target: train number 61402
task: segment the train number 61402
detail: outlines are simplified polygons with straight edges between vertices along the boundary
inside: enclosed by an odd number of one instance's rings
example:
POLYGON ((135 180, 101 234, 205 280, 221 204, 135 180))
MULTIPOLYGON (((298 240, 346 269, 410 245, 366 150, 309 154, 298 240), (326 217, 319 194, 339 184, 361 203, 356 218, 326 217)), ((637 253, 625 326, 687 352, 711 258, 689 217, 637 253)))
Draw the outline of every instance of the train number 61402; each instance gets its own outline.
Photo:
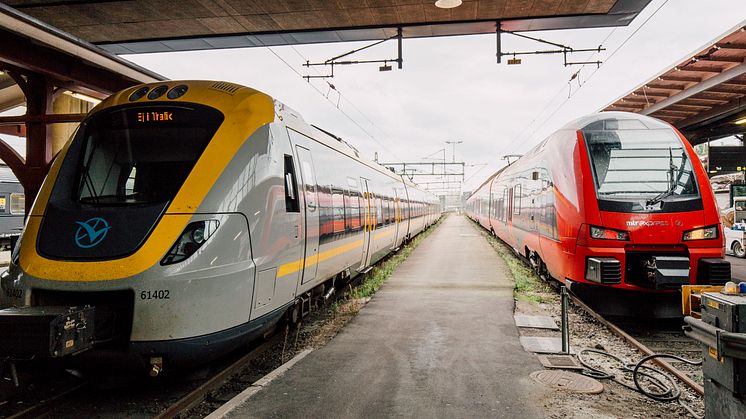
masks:
POLYGON ((147 290, 143 290, 140 294, 141 300, 162 299, 170 299, 170 290, 153 290, 151 291, 147 290))

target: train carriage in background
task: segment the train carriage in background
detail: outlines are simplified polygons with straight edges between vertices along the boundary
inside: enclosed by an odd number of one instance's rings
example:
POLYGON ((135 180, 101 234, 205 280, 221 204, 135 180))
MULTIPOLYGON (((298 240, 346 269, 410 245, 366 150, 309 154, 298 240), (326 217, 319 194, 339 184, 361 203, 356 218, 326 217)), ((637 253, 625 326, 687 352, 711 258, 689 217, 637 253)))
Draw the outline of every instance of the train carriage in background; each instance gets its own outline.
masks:
POLYGON ((9 167, 5 165, 0 165, 0 249, 10 249, 20 235, 23 228, 25 209, 25 196, 22 186, 9 167))
POLYGON ((607 313, 625 315, 680 316, 678 294, 672 291, 685 284, 721 284, 730 279, 730 264, 723 260, 723 239, 717 207, 706 174, 688 141, 672 126, 650 117, 624 112, 604 112, 575 120, 551 135, 518 160, 496 173, 477 189, 467 201, 467 214, 512 247, 517 253, 526 258, 541 276, 562 281, 574 292, 607 313))
POLYGON ((21 240, 13 254, 9 271, 0 278, 0 306, 32 311, 52 306, 92 306, 95 331, 92 343, 72 341, 72 353, 92 348, 130 355, 157 374, 164 365, 186 365, 204 362, 266 333, 288 312, 294 319, 308 311, 313 299, 329 294, 435 222, 441 216, 438 198, 377 164, 358 157, 357 151, 331 134, 306 123, 296 112, 261 92, 229 82, 185 81, 136 86, 113 95, 93 109, 56 159, 35 202, 21 240))

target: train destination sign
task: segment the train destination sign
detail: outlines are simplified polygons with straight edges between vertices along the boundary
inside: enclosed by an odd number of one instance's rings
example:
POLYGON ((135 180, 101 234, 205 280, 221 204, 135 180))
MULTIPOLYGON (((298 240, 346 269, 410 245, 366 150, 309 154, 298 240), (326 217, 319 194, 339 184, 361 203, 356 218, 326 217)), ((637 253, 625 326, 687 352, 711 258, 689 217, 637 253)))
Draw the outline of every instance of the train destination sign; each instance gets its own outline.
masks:
POLYGON ((148 112, 138 112, 136 116, 139 123, 154 122, 158 122, 173 121, 174 112, 166 111, 150 111, 148 112))

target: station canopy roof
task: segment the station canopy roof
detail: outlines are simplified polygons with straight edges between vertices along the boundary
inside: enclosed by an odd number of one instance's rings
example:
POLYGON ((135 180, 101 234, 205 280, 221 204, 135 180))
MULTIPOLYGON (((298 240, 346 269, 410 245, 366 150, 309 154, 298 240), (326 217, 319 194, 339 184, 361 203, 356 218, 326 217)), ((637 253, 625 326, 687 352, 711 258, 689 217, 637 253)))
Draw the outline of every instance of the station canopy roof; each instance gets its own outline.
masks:
POLYGON ((746 26, 738 26, 715 41, 707 44, 676 65, 666 70, 607 106, 604 110, 615 111, 629 111, 652 116, 671 123, 683 132, 693 144, 746 132, 746 26))
POLYGON ((620 26, 628 25, 651 0, 464 0, 460 6, 449 9, 437 8, 434 0, 187 0, 165 2, 138 0, 121 1, 103 0, 96 1, 58 0, 5 0, 6 4, 53 26, 116 54, 139 53, 261 46, 386 39, 397 34, 397 28, 402 28, 404 38, 495 33, 498 20, 503 30, 522 31, 620 26))

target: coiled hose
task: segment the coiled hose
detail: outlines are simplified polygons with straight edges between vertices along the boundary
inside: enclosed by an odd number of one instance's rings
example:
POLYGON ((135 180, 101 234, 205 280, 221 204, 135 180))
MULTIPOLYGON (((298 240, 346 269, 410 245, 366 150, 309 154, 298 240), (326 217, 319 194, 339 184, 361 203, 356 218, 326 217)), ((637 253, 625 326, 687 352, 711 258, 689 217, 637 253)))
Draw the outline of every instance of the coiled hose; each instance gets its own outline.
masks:
POLYGON ((620 358, 607 352, 595 349, 585 348, 578 353, 578 360, 586 369, 582 373, 587 376, 598 379, 610 379, 631 390, 640 392, 646 396, 661 402, 676 401, 694 417, 698 419, 704 418, 698 415, 688 406, 681 401, 681 389, 671 376, 660 370, 643 365, 649 361, 659 358, 667 358, 693 365, 701 365, 702 361, 694 361, 670 354, 653 354, 643 358, 635 364, 627 364, 620 358), (590 353, 597 354, 612 359, 621 365, 620 371, 631 374, 634 386, 618 379, 616 375, 597 367, 591 365, 583 356, 590 353), (641 378, 647 379, 651 386, 659 391, 653 391, 642 387, 641 378))

